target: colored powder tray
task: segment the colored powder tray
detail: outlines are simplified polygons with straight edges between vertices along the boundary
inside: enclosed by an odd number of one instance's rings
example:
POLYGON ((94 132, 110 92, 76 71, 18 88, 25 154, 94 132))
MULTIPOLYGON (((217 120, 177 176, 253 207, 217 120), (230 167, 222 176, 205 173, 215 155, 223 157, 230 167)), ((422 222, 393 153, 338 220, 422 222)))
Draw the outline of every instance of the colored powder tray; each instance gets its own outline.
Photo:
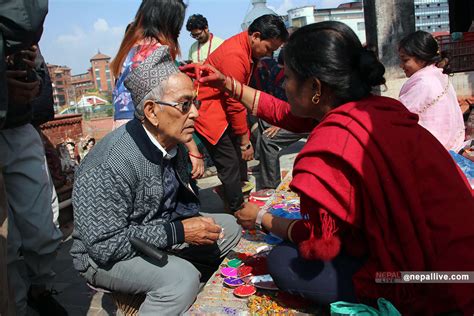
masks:
POLYGON ((241 267, 240 266, 242 265, 242 261, 239 259, 233 259, 231 260, 226 264, 230 267, 235 268, 241 267))
POLYGON ((255 286, 251 285, 243 285, 238 287, 233 291, 233 293, 234 295, 241 298, 245 298, 251 296, 256 293, 256 289, 255 286))
POLYGON ((249 266, 245 266, 245 265, 238 268, 236 272, 239 277, 244 277, 252 274, 252 272, 253 268, 249 266))
POLYGON ((278 290, 278 288, 273 281, 272 277, 269 274, 265 275, 255 276, 251 278, 251 283, 257 288, 268 290, 278 290))
POLYGON ((228 286, 232 288, 238 287, 243 285, 246 283, 243 280, 234 278, 225 278, 223 282, 228 286))
POLYGON ((229 267, 225 267, 220 270, 221 274, 225 277, 236 278, 238 275, 238 270, 235 268, 229 267))

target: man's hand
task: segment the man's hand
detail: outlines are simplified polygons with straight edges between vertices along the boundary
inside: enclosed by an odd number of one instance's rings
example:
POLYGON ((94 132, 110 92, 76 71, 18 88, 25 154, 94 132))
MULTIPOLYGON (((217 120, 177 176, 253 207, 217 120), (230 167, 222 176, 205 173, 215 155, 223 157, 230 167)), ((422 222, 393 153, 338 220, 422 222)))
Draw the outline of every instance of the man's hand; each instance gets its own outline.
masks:
POLYGON ((31 69, 35 69, 36 65, 35 66, 35 61, 38 54, 38 47, 35 45, 34 45, 29 48, 29 49, 21 51, 21 54, 23 54, 23 60, 31 69))
POLYGON ((242 157, 242 159, 246 161, 250 161, 253 160, 254 156, 254 150, 249 138, 249 133, 245 133, 247 134, 240 135, 240 139, 239 139, 242 157))
POLYGON ((248 149, 244 150, 243 151, 241 147, 242 159, 246 161, 250 161, 254 159, 254 150, 252 144, 249 142, 250 145, 248 149))
POLYGON ((191 170, 192 179, 197 179, 202 177, 204 173, 205 169, 204 164, 204 160, 199 158, 194 157, 190 155, 190 157, 189 155, 192 165, 192 172, 191 170))
POLYGON ((255 223, 260 207, 257 205, 253 203, 247 202, 244 206, 243 208, 236 212, 235 213, 234 215, 237 219, 237 223, 241 225, 243 228, 248 229, 254 229, 255 227, 255 223))
POLYGON ((274 126, 270 126, 272 127, 267 128, 263 133, 266 137, 271 138, 275 137, 279 131, 280 129, 281 128, 274 126))
POLYGON ((26 71, 16 70, 7 70, 6 73, 8 87, 9 101, 14 104, 27 104, 39 94, 40 88, 40 83, 38 80, 28 83, 21 81, 26 77, 27 73, 26 71))
POLYGON ((207 245, 214 244, 219 238, 221 231, 221 227, 215 224, 214 220, 212 218, 204 217, 193 217, 182 221, 184 229, 185 238, 185 242, 192 245, 207 245))

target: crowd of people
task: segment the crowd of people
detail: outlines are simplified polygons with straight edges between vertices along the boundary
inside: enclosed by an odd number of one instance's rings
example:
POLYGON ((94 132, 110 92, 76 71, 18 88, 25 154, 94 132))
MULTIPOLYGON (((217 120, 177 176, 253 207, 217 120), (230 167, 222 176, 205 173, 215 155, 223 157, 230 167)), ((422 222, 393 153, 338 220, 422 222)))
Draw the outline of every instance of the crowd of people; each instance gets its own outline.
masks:
MULTIPOLYGON (((198 13, 189 17, 185 27, 194 39, 186 61, 179 63, 180 50, 178 37, 185 21, 186 5, 183 0, 142 0, 133 21, 129 24, 111 67, 117 85, 113 93, 115 129, 98 142, 88 138, 81 146, 85 152, 75 170, 73 195, 74 223, 72 254, 74 267, 91 286, 115 292, 146 295, 139 309, 139 315, 181 315, 192 305, 203 284, 240 240, 242 229, 257 229, 277 235, 285 241, 273 248, 268 257, 268 270, 279 289, 323 305, 338 301, 375 305, 379 298, 385 298, 406 315, 466 315, 474 313, 473 283, 415 284, 375 283, 376 272, 423 271, 471 271, 474 266, 474 230, 474 202, 471 186, 448 152, 461 152, 466 145, 463 119, 449 75, 449 60, 430 33, 418 31, 406 36, 399 44, 400 65, 408 78, 397 100, 372 94, 373 88, 385 84, 385 67, 346 24, 334 21, 315 23, 296 30, 290 35, 281 18, 270 14, 257 17, 246 30, 224 40, 210 32, 207 19, 198 13), (245 200, 242 188, 248 178, 247 162, 257 157, 261 162, 257 188, 275 188, 281 180, 278 156, 281 150, 304 137, 307 141, 295 160, 290 188, 300 196, 302 220, 280 218, 245 200), (196 179, 203 175, 205 154, 211 158, 222 186, 225 208, 219 214, 210 214, 201 209, 196 179), (251 119, 257 123, 256 137, 252 137, 251 119)), ((0 81, 0 315, 26 315, 28 305, 42 315, 67 315, 67 311, 51 295, 52 266, 63 236, 57 224, 58 204, 37 126, 52 117, 52 86, 38 44, 48 7, 46 0, 22 1, 7 0, 0 4, 0 46, 2 74, 0 81)))

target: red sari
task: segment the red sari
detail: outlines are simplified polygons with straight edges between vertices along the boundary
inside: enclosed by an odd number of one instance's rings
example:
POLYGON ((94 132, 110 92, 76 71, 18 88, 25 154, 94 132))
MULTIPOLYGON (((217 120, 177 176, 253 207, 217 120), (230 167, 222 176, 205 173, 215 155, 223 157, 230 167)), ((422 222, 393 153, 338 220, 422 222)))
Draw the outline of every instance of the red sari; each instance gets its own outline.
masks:
POLYGON ((312 120, 297 118, 292 115, 288 104, 263 93, 259 101, 258 116, 272 124, 295 131, 312 130, 307 142, 295 161, 291 188, 301 196, 301 209, 306 218, 294 227, 292 237, 299 246, 301 257, 312 260, 331 260, 343 246, 349 253, 364 255, 368 258, 365 264, 353 277, 354 288, 357 296, 362 302, 372 304, 379 296, 388 299, 405 314, 428 315, 459 309, 470 316, 474 311, 474 284, 375 284, 376 272, 421 271, 474 271, 474 200, 469 184, 443 146, 426 130, 417 124, 418 116, 409 112, 400 102, 386 97, 370 96, 360 101, 347 103, 329 112, 315 128, 312 120))

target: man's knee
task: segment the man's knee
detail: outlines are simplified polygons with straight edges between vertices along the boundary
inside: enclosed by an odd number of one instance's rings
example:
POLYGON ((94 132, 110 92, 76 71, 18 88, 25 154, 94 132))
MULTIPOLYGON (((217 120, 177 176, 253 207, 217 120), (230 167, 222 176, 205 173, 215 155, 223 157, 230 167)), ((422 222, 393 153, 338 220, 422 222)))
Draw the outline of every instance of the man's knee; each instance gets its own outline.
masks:
POLYGON ((183 309, 183 312, 193 303, 196 298, 199 291, 200 281, 200 274, 198 270, 193 267, 190 269, 183 270, 179 275, 176 275, 176 281, 164 287, 159 287, 155 290, 146 294, 153 300, 158 301, 164 301, 175 304, 183 309))
POLYGON ((241 236, 242 230, 241 226, 237 224, 237 223, 234 216, 225 214, 225 219, 227 222, 225 230, 225 235, 231 240, 236 240, 236 244, 237 243, 241 236))

